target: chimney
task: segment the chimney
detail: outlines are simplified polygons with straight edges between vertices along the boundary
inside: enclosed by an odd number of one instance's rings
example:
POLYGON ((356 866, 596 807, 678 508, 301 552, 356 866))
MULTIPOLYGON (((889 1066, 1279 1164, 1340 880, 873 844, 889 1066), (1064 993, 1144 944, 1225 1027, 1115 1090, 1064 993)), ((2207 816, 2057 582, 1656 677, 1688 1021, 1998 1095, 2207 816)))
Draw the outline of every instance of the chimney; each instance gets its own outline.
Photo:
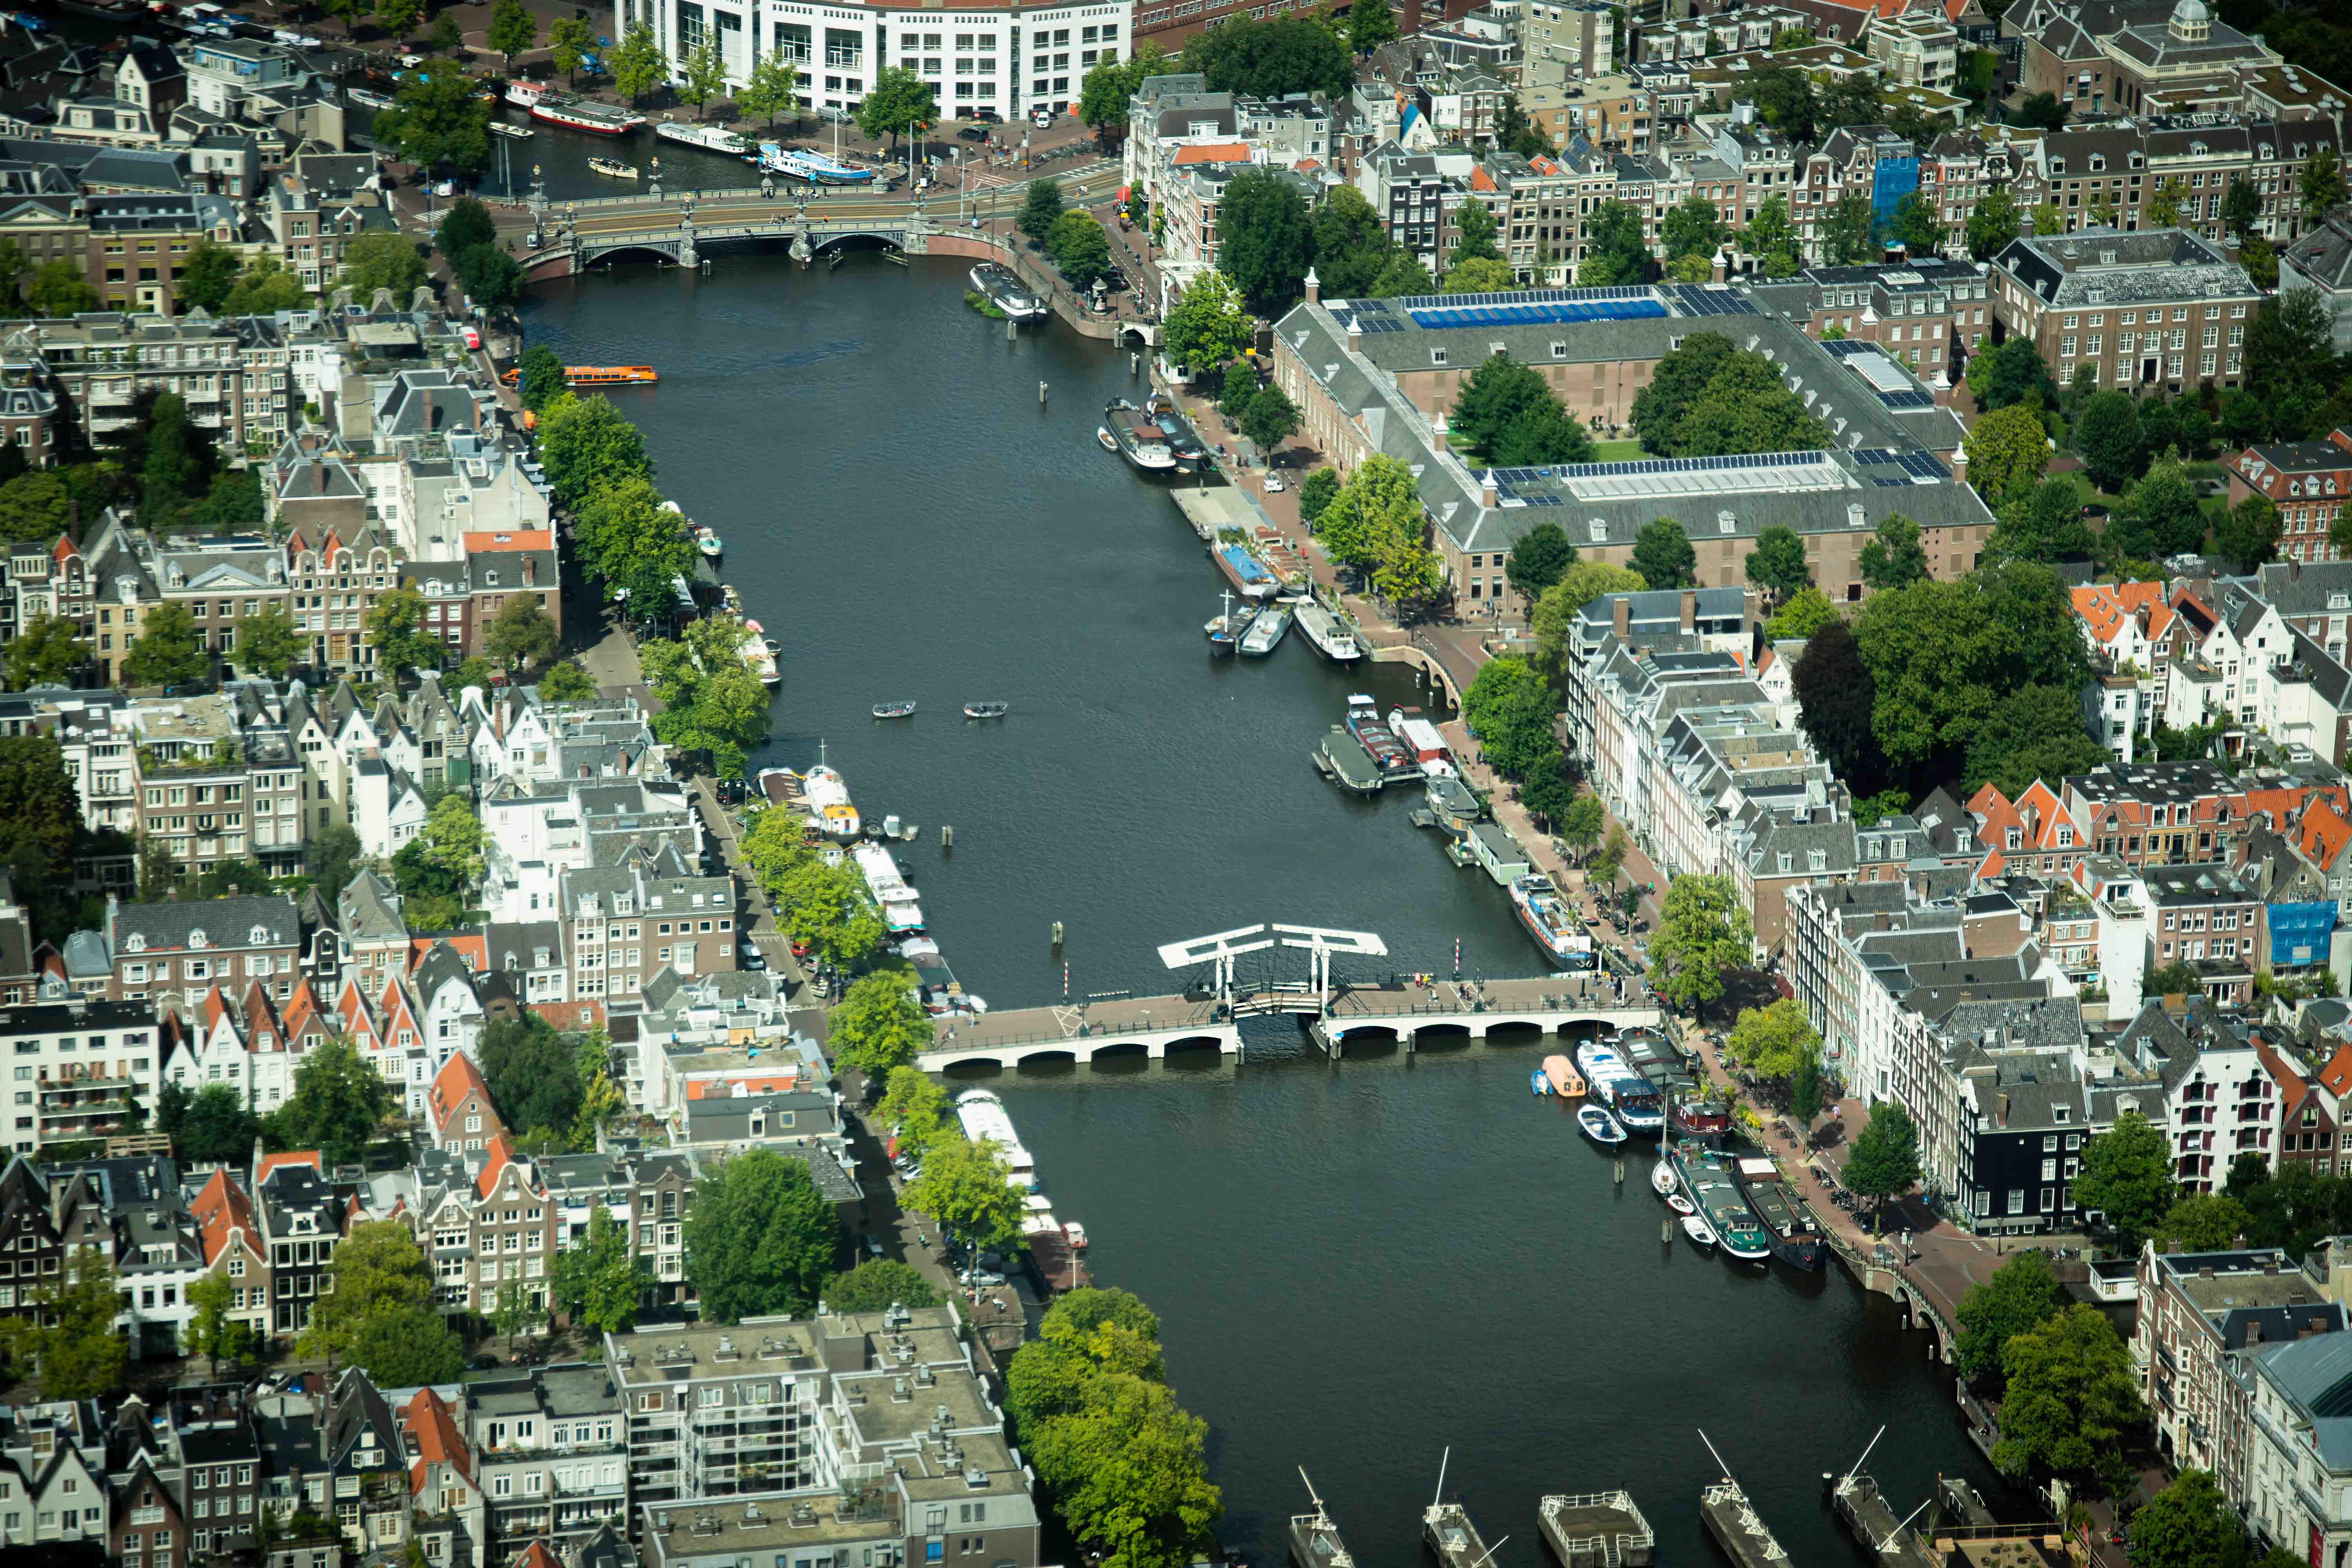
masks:
POLYGON ((2006 1091, 2000 1091, 1996 1098, 1996 1124, 2006 1126, 2009 1112, 2010 1096, 2006 1091))
POLYGON ((1612 602, 1612 628, 1615 636, 1621 640, 1630 637, 1630 597, 1622 593, 1615 596, 1612 602))
POLYGON ((1321 298, 1319 279, 1311 266, 1304 280, 1305 293, 1305 302, 1311 305, 1319 303, 1321 298))
POLYGON ((1495 509, 1498 502, 1498 489, 1493 469, 1489 468, 1483 475, 1480 481, 1480 502, 1482 509, 1490 510, 1495 509))
POLYGON ((1679 612, 1681 630, 1687 633, 1695 630, 1696 619, 1696 589, 1686 588, 1681 591, 1679 612))
POLYGON ((314 459, 310 466, 312 491, 313 495, 323 495, 324 488, 324 463, 314 459))
POLYGON ((2199 1278, 2208 1279, 2214 1278, 2214 1269, 2210 1266, 2199 1268, 2199 1278))
POLYGON ((535 584, 536 568, 535 555, 526 552, 522 558, 521 574, 523 585, 529 587, 535 584))
POLYGON ((2251 1320, 2246 1323, 2245 1337, 2246 1347, 2252 1347, 2259 1344, 2263 1338, 2262 1325, 2258 1320, 2251 1320))
POLYGON ((1360 351, 1362 344, 1362 330, 1360 317, 1350 314, 1348 321, 1347 338, 1347 345, 1350 351, 1360 351))

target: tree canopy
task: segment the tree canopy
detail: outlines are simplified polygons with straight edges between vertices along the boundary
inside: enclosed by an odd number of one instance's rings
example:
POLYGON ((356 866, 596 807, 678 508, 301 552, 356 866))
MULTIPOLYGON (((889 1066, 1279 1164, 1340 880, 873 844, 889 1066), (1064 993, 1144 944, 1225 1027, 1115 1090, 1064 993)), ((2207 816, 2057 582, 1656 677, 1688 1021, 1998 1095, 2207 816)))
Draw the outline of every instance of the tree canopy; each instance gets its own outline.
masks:
POLYGON ((910 1065, 919 1052, 931 1045, 938 1031, 918 998, 910 973, 900 967, 879 969, 853 982, 829 1015, 828 1038, 837 1066, 856 1069, 873 1079, 887 1079, 894 1069, 910 1065))
POLYGON ((1178 69, 1202 73, 1208 90, 1269 99, 1298 93, 1318 93, 1334 101, 1345 98, 1353 84, 1354 63, 1346 46, 1318 19, 1297 16, 1255 21, 1238 16, 1213 26, 1187 42, 1178 58, 1178 69))
POLYGON ((1314 240, 1307 205, 1293 184, 1269 170, 1251 167, 1228 181, 1218 201, 1217 222, 1221 237, 1217 267, 1234 283, 1253 310, 1269 320, 1279 316, 1301 297, 1304 279, 1314 259, 1314 240))
POLYGON ((839 1228, 831 1205, 816 1189, 806 1163, 768 1149, 754 1148, 726 1159, 698 1181, 684 1229, 688 1275, 696 1282, 705 1321, 730 1324, 748 1317, 805 1313, 814 1306, 830 1275, 839 1228))
POLYGON ((1725 973, 1747 967, 1754 961, 1752 920, 1729 879, 1719 876, 1685 874, 1668 882, 1658 928, 1650 940, 1648 983, 1676 1009, 1699 1007, 1723 995, 1725 973))
POLYGON ((873 1258, 835 1277, 826 1289, 824 1299, 830 1310, 841 1313, 880 1311, 895 1304, 917 1310, 940 1304, 942 1297, 939 1289, 915 1268, 895 1260, 873 1258))
POLYGON ((2100 1215, 2127 1249, 2136 1251, 2141 1239, 2155 1230, 2171 1208, 2175 1194, 2170 1152, 2165 1134, 2137 1111, 2124 1111, 2110 1130, 2093 1135, 2084 1144, 2079 1173, 2072 1193, 2081 1209, 2100 1215))
POLYGON ((1738 349, 1718 332, 1694 332, 1660 362, 1651 382, 1635 398, 1632 417, 1644 450, 1664 457, 1704 457, 1826 447, 1829 433, 1782 381, 1779 371, 1759 354, 1738 349))
MULTIPOLYGON (((2074 1303, 2038 1327, 2009 1336, 2001 1352, 2007 1386, 2001 1407, 2001 1436, 1990 1454, 1996 1467, 2013 1478, 2036 1470, 2082 1477, 2096 1473, 2103 1457, 2119 1452, 2126 1431, 2145 1417, 2128 1350, 2107 1318, 2096 1307, 2074 1303)), ((2134 1557, 2141 1555, 2135 1524, 2134 1557)))
POLYGON ((331 1165, 359 1163, 394 1105, 390 1087, 348 1037, 336 1036, 306 1051, 295 1071, 293 1094, 272 1116, 279 1136, 289 1148, 317 1149, 331 1165))
POLYGON ((1962 1375, 1977 1384, 1996 1382, 2003 1375, 2002 1352, 2011 1337, 2038 1329, 2065 1309, 2070 1298, 2052 1270, 2047 1255, 2037 1248, 2015 1252, 1990 1279, 1969 1289, 1957 1310, 1955 1352, 1962 1375))

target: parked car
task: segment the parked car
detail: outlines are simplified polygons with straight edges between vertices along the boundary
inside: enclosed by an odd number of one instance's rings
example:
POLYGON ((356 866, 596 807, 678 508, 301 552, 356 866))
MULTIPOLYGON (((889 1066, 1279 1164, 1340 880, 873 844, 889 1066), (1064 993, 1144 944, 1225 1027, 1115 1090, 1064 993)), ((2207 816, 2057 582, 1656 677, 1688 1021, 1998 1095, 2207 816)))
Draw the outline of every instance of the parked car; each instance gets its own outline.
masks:
POLYGON ((1281 492, 1287 489, 1286 482, 1278 474, 1269 473, 1265 479, 1263 488, 1267 493, 1281 492))
POLYGON ((961 1277, 961 1282, 973 1287, 997 1287, 1006 1283, 1005 1278, 1001 1274, 986 1270, 967 1270, 961 1277))
POLYGON ((869 1258, 877 1260, 884 1257, 884 1249, 877 1237, 868 1234, 864 1238, 865 1247, 869 1258))
POLYGON ((484 1353, 471 1358, 466 1364, 469 1370, 485 1371, 495 1369, 500 1364, 497 1356, 493 1354, 484 1353))
POLYGON ((956 133, 958 139, 973 142, 985 142, 989 133, 984 127, 976 124, 961 127, 956 133))
POLYGON ((1032 111, 1031 120, 1033 126, 1038 129, 1050 129, 1055 122, 1055 113, 1049 109, 1040 107, 1032 111))

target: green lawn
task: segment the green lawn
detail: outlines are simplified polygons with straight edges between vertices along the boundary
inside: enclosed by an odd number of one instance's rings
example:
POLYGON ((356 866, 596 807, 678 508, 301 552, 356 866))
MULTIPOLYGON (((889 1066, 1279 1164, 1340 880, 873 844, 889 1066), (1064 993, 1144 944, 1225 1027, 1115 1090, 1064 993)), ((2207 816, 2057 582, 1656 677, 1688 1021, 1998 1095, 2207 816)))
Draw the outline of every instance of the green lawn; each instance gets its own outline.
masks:
POLYGON ((1645 456, 1637 438, 1614 441, 1601 441, 1594 443, 1594 453, 1591 460, 1597 462, 1616 462, 1639 460, 1645 456))

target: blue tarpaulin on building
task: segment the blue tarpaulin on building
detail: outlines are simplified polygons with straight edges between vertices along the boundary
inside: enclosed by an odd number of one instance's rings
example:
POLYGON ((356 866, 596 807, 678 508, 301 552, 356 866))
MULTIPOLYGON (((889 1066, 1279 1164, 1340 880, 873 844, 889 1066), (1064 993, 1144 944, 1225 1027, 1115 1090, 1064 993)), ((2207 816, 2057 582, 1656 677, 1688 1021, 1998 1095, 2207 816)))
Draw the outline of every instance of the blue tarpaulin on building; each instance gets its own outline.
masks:
POLYGON ((1883 233, 1891 225, 1896 206, 1904 196, 1919 189, 1919 159, 1912 158, 1879 158, 1874 166, 1873 189, 1874 227, 1883 233))
POLYGON ((2330 953, 2330 939, 2336 921, 2337 905, 2333 900, 2267 905, 2272 968, 2275 969, 2326 963, 2330 953))

